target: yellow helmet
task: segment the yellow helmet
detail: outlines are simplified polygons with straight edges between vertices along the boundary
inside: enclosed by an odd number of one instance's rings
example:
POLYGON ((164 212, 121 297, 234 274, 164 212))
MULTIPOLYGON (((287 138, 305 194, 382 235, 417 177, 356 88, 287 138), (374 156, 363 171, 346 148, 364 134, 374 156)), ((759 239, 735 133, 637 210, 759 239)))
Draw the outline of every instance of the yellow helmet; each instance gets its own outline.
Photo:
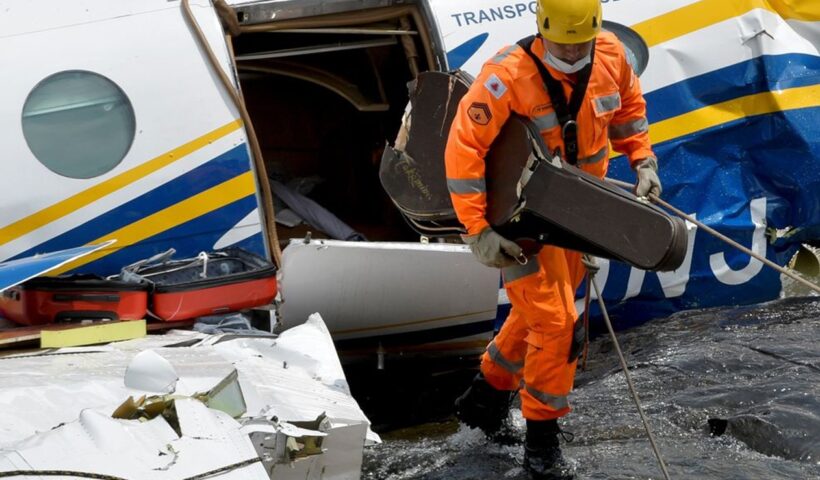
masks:
POLYGON ((536 14, 540 34, 545 38, 556 43, 571 44, 584 43, 593 39, 601 31, 602 17, 602 8, 600 0, 538 0, 536 14))

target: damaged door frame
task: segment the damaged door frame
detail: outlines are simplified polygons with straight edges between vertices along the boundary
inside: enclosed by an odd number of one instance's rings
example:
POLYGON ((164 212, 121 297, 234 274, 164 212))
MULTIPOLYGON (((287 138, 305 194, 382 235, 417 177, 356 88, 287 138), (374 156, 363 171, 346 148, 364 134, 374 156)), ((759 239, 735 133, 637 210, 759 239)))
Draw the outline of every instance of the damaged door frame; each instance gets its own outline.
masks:
MULTIPOLYGON (((423 69, 419 64, 420 54, 412 37, 418 36, 422 44, 422 55, 429 69, 439 68, 433 45, 434 41, 419 9, 415 6, 389 6, 313 16, 307 11, 296 11, 297 17, 283 20, 262 22, 250 25, 239 25, 237 18, 249 17, 248 13, 238 10, 223 14, 223 20, 236 24, 229 30, 236 35, 243 33, 267 33, 361 35, 384 36, 388 38, 345 43, 340 43, 288 49, 237 56, 233 60, 237 70, 288 76, 312 83, 336 93, 354 106, 358 111, 385 111, 389 109, 382 77, 375 63, 370 47, 401 44, 412 78, 416 78, 423 69), (259 64, 249 63, 254 60, 276 58, 347 50, 366 49, 377 86, 379 99, 368 99, 357 86, 330 72, 316 67, 300 66, 280 61, 281 65, 259 64), (398 21, 400 28, 382 28, 374 24, 388 21, 398 21)), ((266 3, 255 6, 256 10, 269 7, 266 3)), ((278 17, 275 13, 267 13, 264 18, 278 17)))
MULTIPOLYGON (((205 53, 211 66, 238 110, 247 134, 253 160, 257 182, 261 196, 259 205, 263 213, 262 221, 268 250, 277 268, 281 270, 282 266, 282 254, 275 225, 275 209, 273 201, 273 197, 259 143, 243 98, 234 66, 234 75, 236 82, 235 88, 221 66, 190 8, 189 0, 181 0, 181 6, 185 19, 194 33, 198 43, 205 53)), ((236 65, 231 38, 227 33, 224 37, 231 65, 236 65)), ((222 18, 225 7, 224 0, 216 0, 215 4, 222 3, 222 7, 217 7, 216 10, 222 18)), ((227 31, 232 31, 230 26, 227 31)))
MULTIPOLYGON (((429 69, 441 69, 447 61, 436 55, 434 45, 436 41, 423 17, 426 4, 367 8, 337 13, 310 16, 309 12, 303 12, 306 16, 242 26, 239 20, 247 15, 221 0, 214 0, 214 8, 220 19, 225 31, 224 38, 236 85, 232 83, 221 66, 192 12, 188 0, 181 0, 181 7, 185 18, 218 77, 237 108, 247 133, 260 195, 260 205, 267 249, 278 268, 282 269, 282 255, 276 228, 273 198, 261 149, 239 85, 238 64, 233 45, 233 37, 245 33, 269 32, 392 35, 399 36, 413 80, 420 74, 419 53, 411 36, 419 35, 422 44, 424 58, 429 69), (398 20, 401 29, 355 28, 355 27, 390 20, 398 20), (411 18, 417 29, 412 30, 411 18)), ((382 103, 369 103, 358 94, 355 86, 351 89, 343 82, 334 81, 333 76, 307 70, 291 75, 303 80, 318 84, 335 92, 361 110, 383 110, 386 97, 382 79, 371 57, 382 103)), ((284 73, 277 69, 272 69, 269 73, 284 73)))
MULTIPOLYGON (((431 34, 417 5, 406 5, 357 10, 328 14, 299 17, 250 25, 238 25, 239 33, 281 32, 294 33, 331 33, 399 35, 414 79, 419 74, 418 60, 419 54, 411 37, 418 35, 423 45, 424 57, 429 69, 439 68, 441 65, 436 61, 431 34), (354 28, 356 27, 390 20, 399 20, 401 29, 354 28), (412 29, 413 23, 417 29, 412 29)), ((238 10, 234 18, 239 16, 238 10)))

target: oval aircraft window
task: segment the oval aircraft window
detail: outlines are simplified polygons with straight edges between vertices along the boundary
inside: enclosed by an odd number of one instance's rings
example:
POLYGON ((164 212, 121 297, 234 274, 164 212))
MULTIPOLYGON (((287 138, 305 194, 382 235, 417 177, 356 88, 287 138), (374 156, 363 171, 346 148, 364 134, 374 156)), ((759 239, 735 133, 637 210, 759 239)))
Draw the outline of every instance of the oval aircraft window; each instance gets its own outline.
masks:
POLYGON ((638 77, 645 71, 649 58, 649 52, 647 44, 640 35, 629 27, 610 21, 604 20, 602 27, 605 30, 614 33, 622 43, 625 48, 627 59, 638 77))
POLYGON ((85 71, 64 71, 50 76, 39 82, 26 99, 22 115, 22 124, 24 136, 29 147, 39 161, 53 172, 70 178, 87 179, 104 174, 119 164, 128 152, 135 136, 135 116, 130 102, 122 90, 110 80, 96 73, 85 71))

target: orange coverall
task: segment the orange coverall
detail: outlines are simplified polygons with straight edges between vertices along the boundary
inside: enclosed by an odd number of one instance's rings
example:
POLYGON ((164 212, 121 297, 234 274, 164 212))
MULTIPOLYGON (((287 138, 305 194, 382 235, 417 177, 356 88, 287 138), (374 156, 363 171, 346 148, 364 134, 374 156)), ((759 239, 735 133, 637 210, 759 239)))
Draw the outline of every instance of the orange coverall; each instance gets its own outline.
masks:
MULTIPOLYGON (((577 361, 567 362, 576 318, 575 293, 585 273, 577 252, 546 245, 527 265, 504 268, 501 275, 513 309, 502 328, 482 356, 481 369, 486 381, 499 390, 521 390, 523 417, 532 420, 550 420, 566 415, 570 410, 567 397, 572 388, 577 361)), ((485 154, 512 112, 528 118, 538 127, 549 152, 564 147, 560 129, 549 95, 533 60, 516 44, 501 50, 484 65, 481 72, 461 101, 451 128, 445 155, 447 180, 457 216, 471 236, 490 226, 486 220, 485 154)), ((605 176, 609 161, 609 142, 616 151, 627 155, 631 164, 653 156, 649 138, 645 104, 637 77, 627 62, 623 47, 613 34, 604 31, 596 37, 594 60, 585 98, 577 115, 578 133, 578 167, 601 178, 605 176)), ((569 100, 576 75, 559 72, 545 63, 550 74, 561 82, 569 100)), ((542 41, 536 38, 531 47, 537 57, 543 59, 546 53, 542 41)))

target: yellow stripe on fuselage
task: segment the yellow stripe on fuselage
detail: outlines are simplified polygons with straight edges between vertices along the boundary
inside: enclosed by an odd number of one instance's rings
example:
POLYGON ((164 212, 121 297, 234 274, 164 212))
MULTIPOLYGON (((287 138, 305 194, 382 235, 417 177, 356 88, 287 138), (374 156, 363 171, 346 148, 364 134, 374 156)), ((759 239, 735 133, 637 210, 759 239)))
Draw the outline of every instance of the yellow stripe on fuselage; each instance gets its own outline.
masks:
POLYGON ((70 197, 0 229, 0 245, 5 244, 59 219, 108 195, 177 161, 195 151, 239 129, 242 125, 241 120, 235 120, 196 139, 143 163, 138 166, 80 192, 70 197))
MULTIPOLYGON (((747 117, 803 108, 816 107, 820 106, 820 85, 812 85, 784 90, 764 92, 731 100, 708 106, 649 125, 650 142, 654 145, 747 117)), ((610 158, 617 157, 623 154, 611 150, 610 158)))
POLYGON ((805 21, 815 21, 820 20, 820 0, 703 0, 631 26, 647 43, 651 47, 673 39, 744 14, 754 9, 764 9, 777 13, 781 18, 805 21))
POLYGON ((747 117, 803 108, 818 106, 820 97, 820 85, 811 85, 779 91, 770 91, 743 97, 712 105, 690 112, 650 125, 650 137, 653 145, 747 117))
POLYGON ((94 244, 113 239, 118 241, 110 248, 106 248, 85 256, 67 264, 54 271, 49 271, 49 276, 56 276, 91 262, 189 221, 248 196, 256 193, 256 186, 254 174, 250 171, 245 173, 164 209, 156 213, 87 243, 94 244))

